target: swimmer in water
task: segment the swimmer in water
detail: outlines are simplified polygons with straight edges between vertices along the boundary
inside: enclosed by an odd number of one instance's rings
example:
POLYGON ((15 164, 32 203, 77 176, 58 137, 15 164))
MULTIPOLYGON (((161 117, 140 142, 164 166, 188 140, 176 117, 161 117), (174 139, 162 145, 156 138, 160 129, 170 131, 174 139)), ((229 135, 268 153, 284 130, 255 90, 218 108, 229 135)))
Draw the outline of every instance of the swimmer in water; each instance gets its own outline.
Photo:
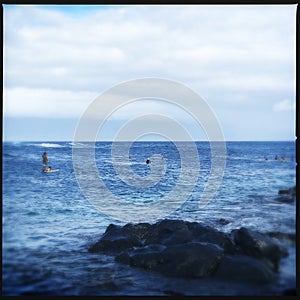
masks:
POLYGON ((45 172, 47 171, 47 165, 48 161, 47 154, 45 151, 42 156, 42 160, 43 164, 42 171, 45 172))

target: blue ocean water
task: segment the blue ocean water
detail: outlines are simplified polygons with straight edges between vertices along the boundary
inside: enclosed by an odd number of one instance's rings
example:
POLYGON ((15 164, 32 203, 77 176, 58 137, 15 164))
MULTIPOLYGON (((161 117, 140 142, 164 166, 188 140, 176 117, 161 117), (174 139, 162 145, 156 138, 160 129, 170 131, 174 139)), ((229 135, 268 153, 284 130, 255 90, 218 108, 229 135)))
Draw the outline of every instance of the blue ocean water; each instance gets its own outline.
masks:
MULTIPOLYGON (((122 221, 116 220, 104 214, 92 205, 79 188, 73 167, 71 142, 22 142, 18 143, 4 142, 2 150, 2 180, 3 216, 2 295, 166 295, 174 293, 190 295, 279 295, 283 290, 295 287, 295 244, 287 242, 286 246, 290 255, 281 261, 280 272, 276 284, 255 285, 219 282, 206 279, 189 280, 168 278, 158 274, 115 263, 113 257, 88 252, 88 247, 100 238, 102 234, 110 223, 124 225, 122 221), (56 173, 41 173, 43 151, 47 151, 50 167, 61 170, 56 173)), ((226 166, 222 183, 215 196, 204 208, 199 209, 198 202, 209 177, 211 164, 210 144, 206 142, 196 142, 200 163, 199 176, 190 196, 169 218, 204 222, 226 232, 243 226, 264 232, 277 232, 295 235, 296 217, 296 204, 276 202, 279 189, 286 189, 295 186, 296 182, 295 142, 227 142, 226 166), (281 156, 285 156, 285 162, 280 162, 281 156), (223 218, 227 222, 219 222, 223 218)), ((174 189, 180 177, 181 163, 180 155, 176 145, 170 142, 134 142, 129 150, 130 158, 123 161, 129 163, 133 171, 140 176, 148 175, 150 170, 145 160, 155 154, 161 155, 166 165, 166 172, 159 182, 153 186, 145 188, 131 186, 121 181, 112 163, 111 142, 97 142, 95 146, 95 158, 99 173, 107 188, 124 201, 124 206, 119 208, 126 212, 128 201, 141 201, 146 205, 152 201, 159 201, 174 189)), ((185 142, 184 149, 189 154, 190 144, 185 142)), ((119 161, 122 167, 122 156, 119 161)))

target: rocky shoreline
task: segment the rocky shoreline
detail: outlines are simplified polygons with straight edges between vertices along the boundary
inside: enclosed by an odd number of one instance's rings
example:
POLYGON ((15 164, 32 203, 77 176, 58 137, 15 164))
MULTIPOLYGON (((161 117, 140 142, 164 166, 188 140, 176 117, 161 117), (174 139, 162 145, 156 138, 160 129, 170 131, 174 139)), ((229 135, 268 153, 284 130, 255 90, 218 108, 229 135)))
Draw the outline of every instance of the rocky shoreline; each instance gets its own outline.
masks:
POLYGON ((287 203, 291 203, 295 202, 296 198, 296 186, 293 187, 288 189, 280 190, 278 192, 278 196, 276 200, 280 202, 287 203))
POLYGON ((106 254, 114 256, 117 262, 157 272, 169 277, 188 278, 215 278, 230 281, 265 283, 272 282, 278 274, 280 260, 288 255, 287 249, 277 239, 266 234, 251 230, 244 227, 233 230, 229 233, 224 233, 202 223, 168 219, 164 219, 154 224, 145 223, 131 224, 131 223, 121 226, 110 224, 101 238, 89 248, 89 252, 106 254))

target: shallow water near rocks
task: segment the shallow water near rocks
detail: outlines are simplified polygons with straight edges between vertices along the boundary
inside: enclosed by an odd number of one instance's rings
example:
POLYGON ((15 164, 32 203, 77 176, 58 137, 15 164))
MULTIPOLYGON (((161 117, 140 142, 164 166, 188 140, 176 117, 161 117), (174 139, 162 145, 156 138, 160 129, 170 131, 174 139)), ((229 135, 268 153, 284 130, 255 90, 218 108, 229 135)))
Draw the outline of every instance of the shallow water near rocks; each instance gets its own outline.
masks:
MULTIPOLYGON (((278 278, 270 284, 253 284, 206 279, 191 280, 166 277, 160 274, 116 263, 113 257, 88 252, 88 247, 97 241, 110 223, 124 225, 124 222, 112 219, 95 208, 85 197, 79 187, 74 172, 72 161, 72 142, 45 143, 41 142, 23 142, 21 143, 4 143, 2 151, 3 167, 2 175, 3 217, 2 295, 9 295, 256 295, 280 295, 283 290, 295 288, 295 244, 289 238, 283 241, 290 255, 286 258, 282 259, 278 278), (45 174, 41 172, 41 156, 44 151, 48 152, 49 165, 61 172, 45 174)), ((279 189, 287 189, 295 185, 295 142, 227 142, 226 167, 222 184, 214 198, 203 209, 199 209, 198 202, 209 176, 210 168, 210 152, 209 143, 197 142, 200 161, 199 177, 191 195, 169 218, 203 222, 225 232, 242 226, 267 233, 276 232, 288 235, 295 235, 296 211, 296 203, 282 203, 276 200, 279 189), (273 159, 285 155, 285 162, 273 159)), ((123 211, 127 209, 126 202, 141 199, 146 203, 161 199, 172 190, 178 181, 181 163, 179 154, 174 144, 169 142, 136 142, 131 146, 129 163, 136 174, 143 176, 150 172, 145 160, 155 154, 159 154, 164 157, 167 168, 164 178, 155 186, 145 189, 134 189, 118 179, 112 165, 111 152, 111 142, 97 142, 95 151, 96 164, 107 187, 124 200, 123 211)), ((185 149, 189 151, 188 142, 185 149)))

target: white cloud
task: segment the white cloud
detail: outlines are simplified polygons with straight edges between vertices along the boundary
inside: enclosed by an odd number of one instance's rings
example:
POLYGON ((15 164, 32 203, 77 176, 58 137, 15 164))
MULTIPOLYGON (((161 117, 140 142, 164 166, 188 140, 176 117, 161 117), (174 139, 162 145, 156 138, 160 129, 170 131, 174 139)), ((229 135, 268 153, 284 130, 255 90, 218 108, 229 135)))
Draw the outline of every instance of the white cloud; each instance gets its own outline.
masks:
POLYGON ((246 80, 252 72, 259 78, 264 77, 275 76, 274 81, 279 82, 283 85, 292 78, 284 78, 282 70, 284 64, 288 68, 294 62, 295 46, 294 36, 295 26, 291 18, 295 13, 295 9, 272 6, 268 7, 218 6, 118 6, 114 8, 96 11, 90 14, 75 18, 53 10, 47 10, 37 6, 21 6, 5 10, 5 84, 12 85, 45 88, 100 90, 120 81, 146 76, 162 76, 184 81, 189 81, 196 77, 213 81, 225 76, 246 80), (58 77, 53 74, 53 70, 64 69, 65 80, 61 82, 61 72, 58 77))
POLYGON ((24 116, 28 117, 49 118, 60 118, 64 117, 71 118, 79 118, 89 104, 97 95, 91 92, 81 92, 61 90, 34 89, 24 88, 12 88, 10 89, 4 89, 4 114, 9 117, 20 117, 24 116))
MULTIPOLYGON (((271 106, 275 112, 294 108, 293 103, 285 100, 278 104, 278 99, 293 99, 295 91, 296 15, 296 5, 235 6, 205 5, 109 6, 104 9, 97 9, 74 14, 69 14, 58 6, 48 7, 27 5, 5 5, 4 13, 4 113, 9 116, 31 116, 79 117, 91 101, 103 91, 121 82, 142 77, 159 77, 178 81, 190 87, 214 105, 213 109, 221 114, 228 107, 230 114, 224 113, 221 118, 248 112, 248 117, 240 121, 246 124, 251 123, 255 118, 255 110, 269 115, 271 106)), ((125 109, 116 116, 119 118, 130 117, 130 111, 125 109)), ((177 111, 167 110, 175 116, 179 116, 177 111)), ((164 107, 161 112, 167 111, 164 107)))
POLYGON ((290 100, 286 99, 283 100, 274 104, 273 107, 273 111, 277 112, 292 111, 295 109, 295 103, 290 100))

